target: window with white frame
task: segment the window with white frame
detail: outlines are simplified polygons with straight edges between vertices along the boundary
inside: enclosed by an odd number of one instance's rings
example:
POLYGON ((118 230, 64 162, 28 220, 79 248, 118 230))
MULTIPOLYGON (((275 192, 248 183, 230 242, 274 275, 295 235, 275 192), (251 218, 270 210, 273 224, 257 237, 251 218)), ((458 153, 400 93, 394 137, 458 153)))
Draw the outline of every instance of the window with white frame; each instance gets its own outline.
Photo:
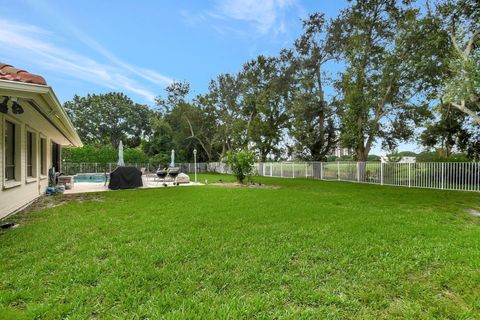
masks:
POLYGON ((17 154, 19 151, 18 149, 17 151, 16 132, 18 129, 16 124, 9 121, 5 121, 5 133, 4 131, 5 142, 4 146, 5 150, 5 180, 10 181, 18 180, 17 171, 17 154))
POLYGON ((31 131, 27 131, 26 140, 26 168, 27 178, 35 178, 37 175, 37 135, 33 132, 31 131))
POLYGON ((40 138, 40 174, 44 176, 48 175, 47 174, 47 152, 46 150, 47 146, 47 142, 45 138, 40 138))

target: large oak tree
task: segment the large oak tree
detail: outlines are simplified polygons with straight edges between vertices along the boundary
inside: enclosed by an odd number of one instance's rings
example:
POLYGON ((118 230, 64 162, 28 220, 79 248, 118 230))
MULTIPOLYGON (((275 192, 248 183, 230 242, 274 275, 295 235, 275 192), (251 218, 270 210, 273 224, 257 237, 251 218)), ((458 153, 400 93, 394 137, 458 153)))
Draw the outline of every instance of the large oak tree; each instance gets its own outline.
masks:
POLYGON ((151 110, 145 105, 134 103, 129 97, 122 93, 113 92, 105 94, 90 94, 85 97, 76 96, 70 101, 65 102, 64 106, 78 132, 80 137, 84 143, 98 145, 106 145, 110 144, 113 148, 117 148, 121 139, 125 143, 127 147, 138 147, 145 135, 149 133, 150 129, 149 123, 151 114, 151 110))
POLYGON ((328 103, 325 93, 326 79, 325 64, 335 59, 334 43, 323 14, 317 13, 311 15, 303 23, 304 32, 295 43, 295 57, 292 62, 294 70, 294 79, 295 83, 292 87, 293 100, 290 110, 290 134, 295 142, 293 148, 294 156, 309 160, 320 161, 325 159, 337 145, 337 134, 335 109, 332 103, 328 103))
POLYGON ((414 128, 419 125, 426 113, 426 105, 419 100, 423 82, 412 63, 420 48, 422 39, 415 28, 415 23, 420 11, 410 5, 412 1, 382 0, 358 0, 342 12, 334 23, 337 48, 345 64, 345 70, 336 86, 342 94, 340 113, 342 122, 341 139, 343 145, 354 149, 358 160, 366 161, 369 153, 375 142, 381 139, 385 148, 395 149, 397 141, 410 139, 414 133, 414 128))

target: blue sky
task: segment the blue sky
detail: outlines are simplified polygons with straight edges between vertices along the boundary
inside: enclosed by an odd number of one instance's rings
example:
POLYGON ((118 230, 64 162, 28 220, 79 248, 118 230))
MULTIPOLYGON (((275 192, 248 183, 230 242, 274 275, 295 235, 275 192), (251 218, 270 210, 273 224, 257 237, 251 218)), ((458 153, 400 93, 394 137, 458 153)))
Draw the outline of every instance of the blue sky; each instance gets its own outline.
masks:
POLYGON ((3 4, 0 8, 0 61, 45 77, 49 85, 53 87, 61 102, 71 99, 74 94, 101 93, 113 91, 123 91, 137 102, 153 105, 154 96, 163 95, 165 86, 175 80, 184 80, 190 83, 194 94, 205 92, 210 79, 221 73, 239 71, 243 63, 261 54, 276 55, 282 47, 290 47, 301 32, 301 19, 313 12, 320 11, 333 18, 348 3, 343 0, 227 0, 195 1, 191 0, 175 1, 133 1, 129 0, 103 1, 18 0, 14 1, 3 0, 3 4))

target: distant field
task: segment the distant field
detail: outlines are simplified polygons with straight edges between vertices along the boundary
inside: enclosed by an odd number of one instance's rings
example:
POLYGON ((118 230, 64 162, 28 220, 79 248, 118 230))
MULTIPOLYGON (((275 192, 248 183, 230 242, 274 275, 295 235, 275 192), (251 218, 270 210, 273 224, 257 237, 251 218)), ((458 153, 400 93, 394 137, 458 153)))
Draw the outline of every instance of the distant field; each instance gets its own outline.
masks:
MULTIPOLYGON (((215 186, 183 187, 108 192, 86 197, 77 197, 57 206, 27 213, 11 218, 21 224, 19 228, 0 231, 0 319, 179 319, 272 318, 307 319, 480 319, 480 218, 466 214, 465 209, 480 209, 480 194, 298 179, 256 178, 258 182, 280 188, 248 188, 215 186)), ((198 181, 212 183, 234 181, 233 177, 222 175, 199 175, 198 181)))

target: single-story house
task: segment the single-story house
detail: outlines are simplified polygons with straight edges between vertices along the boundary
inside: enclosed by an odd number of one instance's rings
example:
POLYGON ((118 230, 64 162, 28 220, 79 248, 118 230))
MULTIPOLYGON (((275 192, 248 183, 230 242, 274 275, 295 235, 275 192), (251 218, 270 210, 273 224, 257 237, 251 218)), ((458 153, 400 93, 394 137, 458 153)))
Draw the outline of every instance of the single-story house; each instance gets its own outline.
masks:
POLYGON ((45 193, 48 186, 48 173, 50 168, 55 168, 55 172, 61 172, 61 151, 64 146, 80 147, 82 143, 71 121, 58 100, 52 88, 48 86, 44 78, 13 67, 0 62, 0 219, 18 210, 45 193))

